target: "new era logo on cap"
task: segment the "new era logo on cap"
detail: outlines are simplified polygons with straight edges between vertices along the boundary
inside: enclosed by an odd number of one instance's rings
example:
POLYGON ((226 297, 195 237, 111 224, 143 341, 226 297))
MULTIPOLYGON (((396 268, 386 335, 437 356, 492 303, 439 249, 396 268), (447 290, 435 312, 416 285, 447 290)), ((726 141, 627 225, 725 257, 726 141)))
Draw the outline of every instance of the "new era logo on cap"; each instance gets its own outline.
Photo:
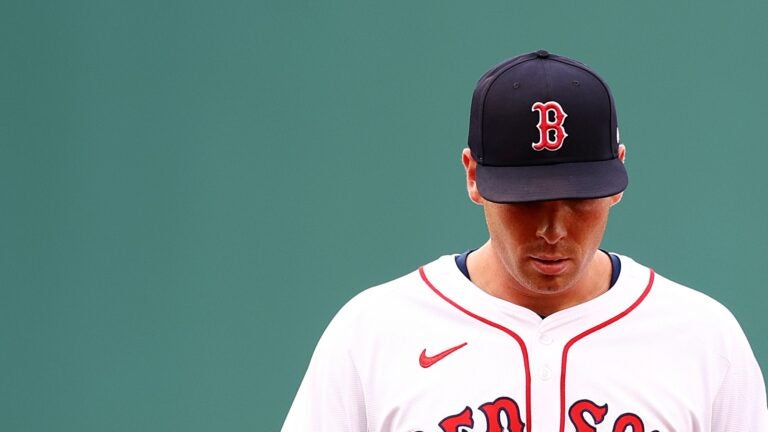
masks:
POLYGON ((488 200, 502 203, 577 198, 597 198, 619 193, 627 187, 627 174, 618 156, 617 122, 614 102, 608 87, 596 73, 579 62, 543 51, 538 51, 510 59, 496 66, 481 77, 472 98, 469 133, 469 146, 477 164, 477 182, 480 193, 488 200))

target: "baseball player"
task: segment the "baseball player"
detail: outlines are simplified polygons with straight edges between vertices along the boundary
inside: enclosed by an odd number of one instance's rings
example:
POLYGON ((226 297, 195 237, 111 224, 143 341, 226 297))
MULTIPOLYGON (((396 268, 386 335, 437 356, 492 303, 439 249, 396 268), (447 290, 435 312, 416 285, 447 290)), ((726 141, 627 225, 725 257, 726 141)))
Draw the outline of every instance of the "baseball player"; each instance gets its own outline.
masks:
POLYGON ((468 147, 462 155, 469 198, 484 209, 490 240, 475 250, 442 257, 403 277, 362 292, 341 309, 322 336, 283 427, 282 432, 554 432, 767 432, 768 426, 764 380, 749 343, 732 314, 713 299, 667 279, 628 257, 599 249, 611 206, 618 204, 627 185, 623 146, 619 142, 615 102, 605 82, 584 64, 540 50, 509 59, 482 75, 472 97, 468 147))

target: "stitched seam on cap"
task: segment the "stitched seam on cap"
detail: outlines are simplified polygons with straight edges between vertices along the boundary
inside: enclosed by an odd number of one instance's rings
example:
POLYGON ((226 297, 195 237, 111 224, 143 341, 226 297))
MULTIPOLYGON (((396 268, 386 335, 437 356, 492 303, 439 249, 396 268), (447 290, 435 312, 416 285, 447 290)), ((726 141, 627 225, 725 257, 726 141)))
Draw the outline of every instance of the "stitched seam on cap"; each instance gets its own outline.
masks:
POLYGON ((528 61, 536 59, 535 54, 528 54, 529 58, 518 58, 518 61, 513 61, 508 65, 500 69, 492 79, 483 92, 481 99, 482 100, 480 112, 480 142, 483 159, 485 156, 484 119, 485 106, 487 99, 487 95, 491 88, 502 74, 513 67, 528 61))
MULTIPOLYGON (((612 112, 616 112, 615 105, 610 89, 601 77, 587 66, 575 61, 566 61, 566 59, 554 55, 553 60, 581 69, 594 77, 599 82, 606 92, 606 96, 608 97, 609 107, 609 117, 612 112)), ((617 158, 617 154, 614 154, 613 149, 612 142, 616 132, 610 130, 612 118, 609 118, 609 145, 610 154, 617 158)), ((618 128, 618 113, 616 116, 616 123, 615 127, 618 128)), ((617 145, 619 144, 617 139, 617 145)))

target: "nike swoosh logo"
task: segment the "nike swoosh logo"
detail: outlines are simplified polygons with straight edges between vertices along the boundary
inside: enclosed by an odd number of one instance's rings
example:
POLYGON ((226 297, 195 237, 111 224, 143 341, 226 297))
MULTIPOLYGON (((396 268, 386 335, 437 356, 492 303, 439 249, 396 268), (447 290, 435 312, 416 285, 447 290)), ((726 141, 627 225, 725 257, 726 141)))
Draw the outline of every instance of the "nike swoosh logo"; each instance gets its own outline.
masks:
POLYGON ((430 367, 447 356, 456 351, 462 348, 468 344, 465 341, 464 343, 448 349, 436 355, 432 356, 428 356, 425 348, 421 353, 419 359, 419 363, 422 368, 426 368, 430 367))

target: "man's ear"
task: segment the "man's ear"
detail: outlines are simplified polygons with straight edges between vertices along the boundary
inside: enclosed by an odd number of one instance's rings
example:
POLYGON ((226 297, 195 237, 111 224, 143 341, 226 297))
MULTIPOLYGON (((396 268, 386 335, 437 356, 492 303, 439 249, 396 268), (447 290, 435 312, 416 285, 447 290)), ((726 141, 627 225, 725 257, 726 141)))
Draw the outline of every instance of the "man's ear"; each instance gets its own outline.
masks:
POLYGON ((624 191, 623 193, 623 191, 619 193, 610 197, 611 200, 610 205, 612 207, 617 204, 622 200, 624 191))
POLYGON ((479 205, 483 205, 484 201, 477 188, 476 177, 476 168, 477 164, 473 157, 469 148, 465 148, 462 153, 462 163, 465 169, 466 177, 466 184, 468 195, 470 200, 479 205))
MULTIPOLYGON (((619 144, 618 149, 618 157, 621 162, 625 164, 626 154, 626 148, 624 144, 619 144)), ((611 207, 619 203, 623 197, 623 192, 615 195, 611 197, 611 207)))

